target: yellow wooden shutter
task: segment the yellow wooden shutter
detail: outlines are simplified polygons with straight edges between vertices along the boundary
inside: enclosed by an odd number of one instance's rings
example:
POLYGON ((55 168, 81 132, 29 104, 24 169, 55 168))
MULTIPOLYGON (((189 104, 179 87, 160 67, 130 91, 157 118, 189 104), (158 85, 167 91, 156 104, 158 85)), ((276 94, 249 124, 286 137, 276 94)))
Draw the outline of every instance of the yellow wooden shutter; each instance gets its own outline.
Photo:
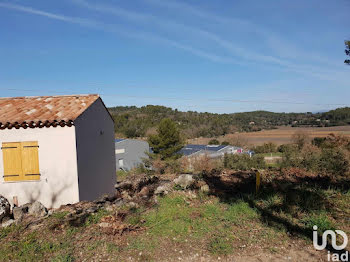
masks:
POLYGON ((21 143, 17 143, 16 142, 12 143, 2 143, 3 162, 4 172, 4 180, 7 181, 19 181, 23 179, 22 174, 22 166, 21 143))
POLYGON ((22 164, 23 176, 23 180, 39 180, 40 178, 39 164, 38 147, 38 142, 23 142, 21 143, 22 151, 22 164))

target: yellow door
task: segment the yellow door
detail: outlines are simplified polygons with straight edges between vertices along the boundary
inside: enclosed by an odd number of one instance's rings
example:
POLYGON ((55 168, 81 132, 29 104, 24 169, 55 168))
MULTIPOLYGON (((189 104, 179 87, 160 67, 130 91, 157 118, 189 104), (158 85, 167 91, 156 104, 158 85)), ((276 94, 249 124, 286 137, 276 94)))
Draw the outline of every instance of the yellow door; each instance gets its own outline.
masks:
POLYGON ((22 172, 22 163, 21 158, 22 160, 21 147, 21 143, 14 142, 12 143, 2 143, 3 162, 4 170, 4 181, 19 181, 23 179, 22 172))
POLYGON ((38 142, 22 142, 21 144, 22 160, 23 180, 39 180, 40 178, 39 165, 38 147, 38 142))

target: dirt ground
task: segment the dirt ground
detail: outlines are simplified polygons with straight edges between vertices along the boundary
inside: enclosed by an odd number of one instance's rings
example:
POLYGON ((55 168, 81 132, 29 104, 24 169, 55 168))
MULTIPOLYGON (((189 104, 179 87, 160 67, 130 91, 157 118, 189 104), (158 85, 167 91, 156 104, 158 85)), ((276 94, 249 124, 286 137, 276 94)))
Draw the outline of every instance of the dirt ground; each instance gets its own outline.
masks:
MULTIPOLYGON (((350 137, 350 126, 323 127, 289 127, 284 126, 277 129, 269 130, 264 130, 255 132, 228 134, 224 136, 218 137, 219 142, 226 141, 233 143, 237 141, 248 146, 260 145, 268 142, 272 142, 278 145, 284 144, 291 143, 291 139, 293 134, 298 131, 302 131, 307 133, 311 138, 318 137, 325 137, 331 133, 338 135, 342 135, 350 137)), ((197 138, 188 140, 188 143, 193 144, 207 144, 212 138, 201 138, 197 138)))

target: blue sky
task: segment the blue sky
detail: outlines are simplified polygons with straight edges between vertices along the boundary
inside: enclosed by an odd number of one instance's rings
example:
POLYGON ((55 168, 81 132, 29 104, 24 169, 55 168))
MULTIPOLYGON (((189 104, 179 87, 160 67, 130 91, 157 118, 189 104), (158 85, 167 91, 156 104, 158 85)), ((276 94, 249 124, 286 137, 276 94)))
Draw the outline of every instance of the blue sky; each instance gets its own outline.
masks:
POLYGON ((107 106, 157 104, 185 110, 227 113, 243 111, 264 110, 283 112, 319 111, 349 105, 350 90, 349 85, 350 66, 344 66, 344 39, 350 39, 348 24, 350 8, 350 0, 282 0, 278 1, 272 0, 191 0, 131 0, 62 0, 58 1, 36 0, 0 0, 0 86, 1 96, 11 96, 100 93, 107 106))

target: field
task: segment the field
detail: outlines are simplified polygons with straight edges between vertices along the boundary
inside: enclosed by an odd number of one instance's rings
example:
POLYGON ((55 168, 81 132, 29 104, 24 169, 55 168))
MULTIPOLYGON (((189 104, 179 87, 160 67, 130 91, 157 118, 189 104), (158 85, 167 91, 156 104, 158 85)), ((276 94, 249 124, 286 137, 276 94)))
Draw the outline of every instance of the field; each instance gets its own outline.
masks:
MULTIPOLYGON (((290 143, 292 138, 293 134, 298 131, 302 131, 308 134, 310 138, 319 137, 325 137, 331 133, 338 135, 342 135, 350 137, 350 126, 323 127, 289 127, 284 126, 277 129, 269 130, 264 130, 256 132, 241 133, 229 134, 217 138, 220 142, 224 141, 228 141, 232 144, 236 144, 239 146, 251 146, 260 145, 264 143, 270 142, 274 143, 278 145, 290 143)), ((188 143, 197 144, 206 144, 213 138, 204 138, 200 137, 202 138, 197 138, 188 140, 188 143)))

